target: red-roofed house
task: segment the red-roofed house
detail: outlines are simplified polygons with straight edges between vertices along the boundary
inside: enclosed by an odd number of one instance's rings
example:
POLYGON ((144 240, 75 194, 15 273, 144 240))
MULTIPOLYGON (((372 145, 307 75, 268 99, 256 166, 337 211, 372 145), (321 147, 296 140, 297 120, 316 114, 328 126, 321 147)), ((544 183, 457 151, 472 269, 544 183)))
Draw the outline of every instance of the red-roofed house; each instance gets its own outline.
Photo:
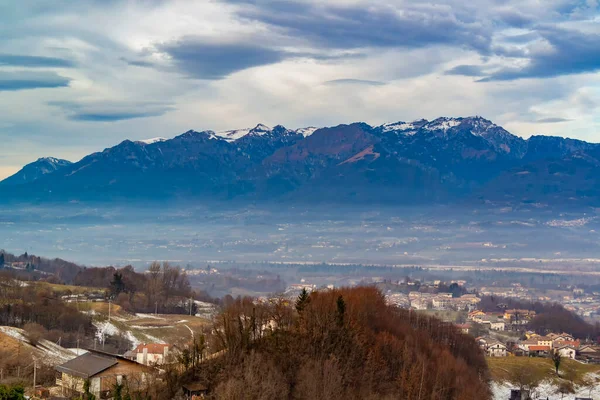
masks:
POLYGON ((534 345, 530 345, 528 351, 529 349, 529 354, 535 354, 539 356, 544 356, 548 355, 552 347, 548 346, 534 345))
POLYGON ((165 363, 169 354, 170 344, 153 343, 147 344, 144 343, 137 346, 134 351, 136 357, 135 360, 139 363, 145 365, 161 365, 165 363))

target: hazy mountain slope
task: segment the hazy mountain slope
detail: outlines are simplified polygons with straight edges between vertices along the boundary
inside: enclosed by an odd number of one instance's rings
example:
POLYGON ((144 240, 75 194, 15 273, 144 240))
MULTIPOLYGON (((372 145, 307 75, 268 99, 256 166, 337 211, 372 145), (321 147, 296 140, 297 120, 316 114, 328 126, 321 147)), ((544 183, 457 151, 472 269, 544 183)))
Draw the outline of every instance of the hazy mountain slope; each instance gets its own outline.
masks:
POLYGON ((72 164, 70 161, 49 157, 41 158, 23 167, 20 171, 0 182, 1 185, 19 185, 35 181, 44 175, 49 174, 72 164))

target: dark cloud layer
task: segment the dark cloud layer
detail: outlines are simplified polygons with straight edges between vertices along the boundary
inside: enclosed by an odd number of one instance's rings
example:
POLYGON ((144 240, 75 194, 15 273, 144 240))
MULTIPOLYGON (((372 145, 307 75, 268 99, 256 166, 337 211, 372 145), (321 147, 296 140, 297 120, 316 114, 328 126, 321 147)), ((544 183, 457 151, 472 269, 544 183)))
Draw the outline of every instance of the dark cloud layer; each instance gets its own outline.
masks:
POLYGON ((37 67, 56 67, 69 68, 75 66, 72 61, 60 58, 52 57, 35 56, 27 55, 5 54, 0 54, 0 66, 11 66, 28 67, 32 68, 37 67))
POLYGON ((556 117, 548 117, 550 118, 545 118, 539 119, 535 122, 539 123, 558 123, 571 121, 571 119, 556 117))
POLYGON ((280 62, 290 55, 282 51, 247 43, 208 43, 198 38, 188 37, 175 42, 162 44, 158 48, 169 55, 179 69, 192 78, 212 80, 221 79, 235 72, 253 67, 280 62))
POLYGON ((47 88, 53 88, 66 87, 70 84, 70 79, 59 75, 53 72, 34 72, 26 71, 12 72, 0 71, 0 91, 14 91, 47 88))
POLYGON ((600 71, 600 35, 591 33, 584 33, 579 31, 562 29, 554 27, 545 27, 538 30, 541 37, 552 47, 548 50, 528 52, 528 64, 522 68, 504 68, 483 79, 483 81, 493 81, 514 80, 524 78, 543 78, 600 71))
POLYGON ((145 103, 141 102, 105 102, 88 104, 84 103, 70 102, 51 102, 50 105, 58 107, 62 109, 70 120, 76 121, 99 122, 112 122, 140 118, 161 116, 175 109, 171 104, 149 102, 145 103))
POLYGON ((246 3, 246 7, 241 7, 239 14, 242 18, 267 24, 293 37, 307 40, 318 46, 340 49, 375 47, 396 47, 417 48, 430 45, 446 44, 462 46, 486 53, 491 41, 491 31, 485 29, 481 23, 474 21, 470 15, 442 7, 415 4, 407 5, 400 10, 393 7, 381 6, 341 6, 319 5, 294 1, 286 2, 262 2, 234 1, 238 3, 246 3))

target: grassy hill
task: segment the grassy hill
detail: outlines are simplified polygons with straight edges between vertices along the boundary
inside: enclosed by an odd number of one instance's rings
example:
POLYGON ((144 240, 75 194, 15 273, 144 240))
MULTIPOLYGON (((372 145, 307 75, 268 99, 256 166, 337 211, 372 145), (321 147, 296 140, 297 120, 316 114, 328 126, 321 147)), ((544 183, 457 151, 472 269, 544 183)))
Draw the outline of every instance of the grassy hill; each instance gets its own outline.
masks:
POLYGON ((495 358, 488 358, 488 365, 493 381, 506 381, 518 384, 518 380, 525 370, 534 381, 550 381, 558 384, 563 380, 568 380, 577 385, 581 385, 585 383, 586 377, 590 374, 600 374, 600 365, 584 364, 577 361, 566 359, 562 359, 559 371, 559 376, 556 375, 553 362, 550 358, 532 357, 499 357, 495 358))
POLYGON ((194 334, 200 334, 204 328, 210 324, 209 320, 196 316, 173 314, 135 314, 124 311, 120 306, 111 303, 111 320, 108 322, 108 302, 89 302, 76 305, 80 311, 91 314, 96 326, 110 335, 122 334, 135 344, 145 342, 150 343, 154 342, 175 343, 181 344, 189 342, 194 334))

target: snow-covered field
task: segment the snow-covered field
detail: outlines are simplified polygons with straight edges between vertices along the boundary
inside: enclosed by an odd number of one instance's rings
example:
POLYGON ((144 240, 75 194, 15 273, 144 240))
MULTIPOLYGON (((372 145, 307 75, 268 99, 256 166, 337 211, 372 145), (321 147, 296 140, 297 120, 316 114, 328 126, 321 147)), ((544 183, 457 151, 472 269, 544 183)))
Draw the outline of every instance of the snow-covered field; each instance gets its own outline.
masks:
POLYGON ((43 364, 52 365, 60 364, 76 357, 75 353, 54 343, 44 339, 39 340, 35 346, 31 344, 25 333, 22 329, 8 326, 0 326, 0 332, 12 338, 21 342, 25 348, 29 349, 37 360, 43 364))
MULTIPOLYGON (((562 396, 558 391, 558 386, 552 382, 544 381, 531 393, 531 397, 535 400, 573 400, 578 397, 597 399, 600 398, 600 385, 596 385, 591 387, 579 387, 575 386, 575 393, 562 396)), ((503 383, 493 382, 491 386, 493 394, 493 400, 508 400, 510 397, 510 393, 511 389, 518 388, 514 385, 509 383, 503 383)), ((594 378, 599 378, 597 375, 593 375, 594 378)))

